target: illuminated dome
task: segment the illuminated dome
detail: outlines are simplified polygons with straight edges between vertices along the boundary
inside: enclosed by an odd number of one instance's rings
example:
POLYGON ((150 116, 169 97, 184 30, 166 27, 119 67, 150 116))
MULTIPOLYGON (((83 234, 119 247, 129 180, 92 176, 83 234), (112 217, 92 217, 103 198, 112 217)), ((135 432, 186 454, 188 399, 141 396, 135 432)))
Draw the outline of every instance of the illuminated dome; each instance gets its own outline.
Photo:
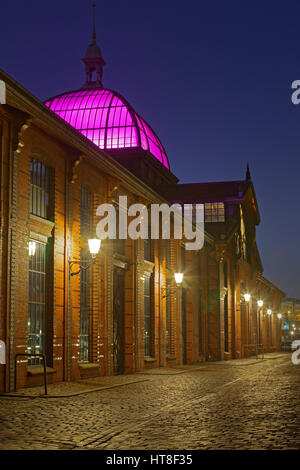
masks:
POLYGON ((57 96, 45 102, 46 106, 80 132, 100 148, 106 150, 137 148, 148 151, 155 157, 169 170, 169 162, 165 151, 159 139, 154 132, 141 116, 139 116, 124 98, 116 92, 106 89, 82 89, 57 96))
POLYGON ((103 88, 103 68, 106 64, 102 56, 102 52, 96 41, 95 18, 95 2, 93 2, 93 23, 92 42, 88 47, 85 56, 82 60, 85 66, 86 80, 84 86, 79 90, 62 94, 48 100, 44 104, 100 148, 111 153, 116 153, 133 148, 149 152, 169 170, 169 162, 165 151, 158 137, 146 122, 142 119, 122 96, 111 90, 103 88))

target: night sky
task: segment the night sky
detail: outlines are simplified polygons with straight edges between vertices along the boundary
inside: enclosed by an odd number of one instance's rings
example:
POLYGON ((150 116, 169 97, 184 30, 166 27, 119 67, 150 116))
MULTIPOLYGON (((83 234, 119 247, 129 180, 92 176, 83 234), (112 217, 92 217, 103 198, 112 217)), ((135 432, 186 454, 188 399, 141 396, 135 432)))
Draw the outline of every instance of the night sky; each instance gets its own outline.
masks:
MULTIPOLYGON (((162 141, 168 154, 172 171, 184 182, 200 182, 244 179, 248 160, 261 214, 261 223, 257 230, 257 240, 264 267, 264 275, 290 296, 300 297, 300 246, 299 242, 300 222, 300 106, 293 105, 291 99, 291 83, 300 77, 300 1, 243 0, 187 1, 154 0, 150 2, 131 0, 97 0, 97 40, 107 64, 104 71, 104 86, 120 92, 151 125, 162 141)), ((92 21, 91 0, 53 0, 49 2, 16 0, 1 2, 0 15, 0 67, 41 100, 62 92, 80 88, 84 82, 84 68, 81 60, 91 39, 92 21)))

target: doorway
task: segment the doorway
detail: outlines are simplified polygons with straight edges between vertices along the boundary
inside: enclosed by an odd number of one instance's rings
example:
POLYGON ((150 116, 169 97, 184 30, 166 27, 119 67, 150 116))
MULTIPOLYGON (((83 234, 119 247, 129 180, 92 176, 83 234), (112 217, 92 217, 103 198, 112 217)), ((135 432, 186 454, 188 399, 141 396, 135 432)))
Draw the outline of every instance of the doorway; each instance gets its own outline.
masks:
POLYGON ((113 342, 114 364, 114 375, 119 375, 125 373, 125 324, 124 320, 125 314, 125 270, 118 268, 114 268, 113 283, 113 342))

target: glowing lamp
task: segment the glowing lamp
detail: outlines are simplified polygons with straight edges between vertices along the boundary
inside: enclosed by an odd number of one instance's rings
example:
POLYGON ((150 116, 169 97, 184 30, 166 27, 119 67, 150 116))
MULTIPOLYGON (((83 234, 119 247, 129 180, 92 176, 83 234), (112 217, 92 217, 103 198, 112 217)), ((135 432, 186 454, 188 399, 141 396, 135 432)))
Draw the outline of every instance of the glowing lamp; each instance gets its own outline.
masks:
POLYGON ((282 318, 282 314, 279 313, 277 316, 279 320, 280 319, 282 318))
POLYGON ((259 308, 260 306, 260 308, 263 307, 263 301, 262 300, 258 300, 257 303, 259 308))
POLYGON ((90 254, 94 257, 99 253, 101 244, 101 240, 99 239, 89 239, 88 241, 90 254))
POLYGON ((247 292, 244 296, 245 301, 248 302, 250 301, 251 297, 252 296, 248 293, 247 292))
POLYGON ((272 310, 270 309, 268 309, 267 312, 268 315, 271 315, 272 314, 272 310))
POLYGON ((36 242, 33 241, 29 241, 28 248, 29 252, 29 256, 34 256, 36 251, 36 242))
POLYGON ((183 279, 183 273, 175 273, 174 277, 175 275, 175 278, 176 284, 180 285, 182 283, 183 279))

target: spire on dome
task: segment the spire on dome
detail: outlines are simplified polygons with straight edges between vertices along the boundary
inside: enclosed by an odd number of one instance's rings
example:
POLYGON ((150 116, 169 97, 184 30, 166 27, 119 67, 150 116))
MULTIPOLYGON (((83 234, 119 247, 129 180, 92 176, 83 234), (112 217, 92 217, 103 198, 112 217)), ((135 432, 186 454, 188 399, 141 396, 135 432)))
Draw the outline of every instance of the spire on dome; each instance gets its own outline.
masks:
POLYGON ((82 89, 102 89, 103 87, 102 81, 103 75, 103 68, 106 63, 102 56, 102 52, 96 41, 95 15, 96 4, 95 0, 92 5, 93 7, 93 22, 92 43, 88 46, 85 57, 81 60, 85 63, 86 81, 82 89))
POLYGON ((93 25, 92 42, 94 44, 96 44, 96 38, 95 21, 95 14, 96 4, 94 0, 92 7, 93 5, 93 25))

